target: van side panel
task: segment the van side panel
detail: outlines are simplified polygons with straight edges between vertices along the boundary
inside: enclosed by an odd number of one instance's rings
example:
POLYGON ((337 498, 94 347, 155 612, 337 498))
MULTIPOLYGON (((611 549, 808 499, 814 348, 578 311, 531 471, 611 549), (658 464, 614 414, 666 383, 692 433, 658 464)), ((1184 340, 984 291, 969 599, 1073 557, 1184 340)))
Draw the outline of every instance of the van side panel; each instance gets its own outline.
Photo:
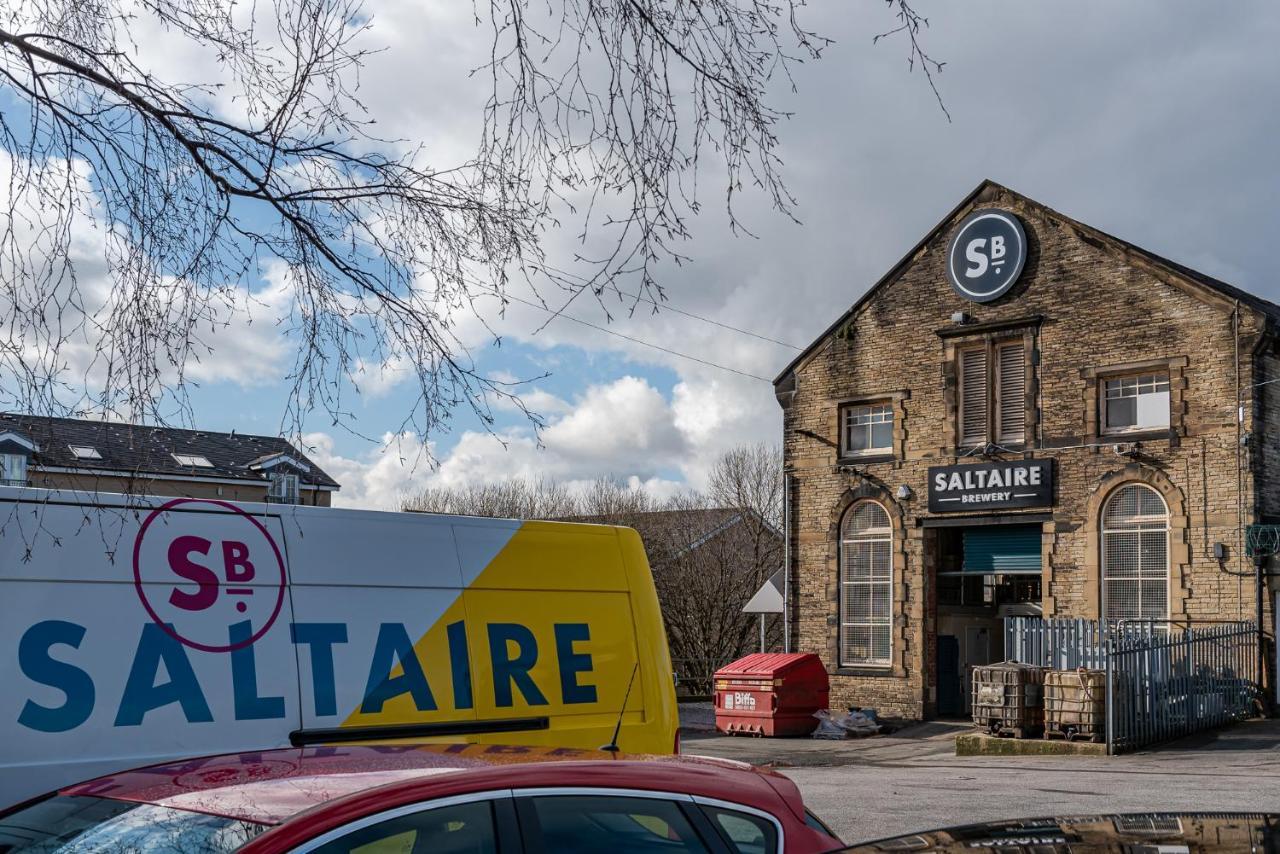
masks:
POLYGON ((299 721, 296 667, 288 629, 293 617, 273 544, 284 542, 277 518, 234 512, 216 504, 178 505, 167 510, 3 501, 0 512, 10 520, 0 531, 0 705, 0 807, 67 783, 130 766, 196 754, 284 746, 299 721))
POLYGON ((131 767, 184 757, 174 773, 198 772, 201 755, 285 746, 294 730, 415 723, 492 722, 495 731, 440 739, 595 748, 610 742, 626 697, 619 745, 626 751, 668 753, 674 746, 676 719, 670 662, 654 587, 638 534, 614 527, 223 502, 211 499, 141 499, 103 494, 90 503, 79 496, 33 489, 0 489, 0 807, 71 782, 131 767), (517 732, 502 726, 508 719, 545 720, 545 726, 517 732))
POLYGON ((292 592, 297 623, 303 728, 314 729, 473 720, 476 716, 464 624, 463 587, 479 573, 516 533, 520 523, 506 520, 462 520, 447 516, 334 510, 293 530, 286 520, 293 577, 292 592), (470 533, 465 550, 459 548, 454 524, 470 533))

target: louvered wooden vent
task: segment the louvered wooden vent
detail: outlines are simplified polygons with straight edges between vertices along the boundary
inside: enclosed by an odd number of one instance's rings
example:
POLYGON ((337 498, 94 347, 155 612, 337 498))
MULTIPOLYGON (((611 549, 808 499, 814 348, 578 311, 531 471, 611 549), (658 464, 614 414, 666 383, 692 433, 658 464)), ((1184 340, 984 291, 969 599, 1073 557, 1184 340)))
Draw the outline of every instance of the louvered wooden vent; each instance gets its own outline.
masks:
POLYGON ((988 392, 987 369, 987 350, 983 348, 962 351, 960 358, 960 378, 961 390, 960 423, 961 443, 965 445, 975 445, 987 442, 987 410, 988 392))
POLYGON ((1024 439, 1026 415, 1026 374, 1023 343, 1019 342, 1011 344, 1002 344, 998 347, 999 383, 998 442, 1022 443, 1024 439))

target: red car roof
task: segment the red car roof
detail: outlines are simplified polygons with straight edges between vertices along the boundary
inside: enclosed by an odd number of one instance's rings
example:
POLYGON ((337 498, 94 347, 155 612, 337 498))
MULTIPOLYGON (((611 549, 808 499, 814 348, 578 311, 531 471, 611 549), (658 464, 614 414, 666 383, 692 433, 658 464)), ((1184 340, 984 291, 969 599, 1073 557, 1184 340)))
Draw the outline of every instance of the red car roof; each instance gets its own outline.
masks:
POLYGON ((780 794, 797 816, 803 813, 798 790, 784 777, 733 761, 698 757, 631 755, 548 747, 458 744, 385 744, 305 747, 213 756, 150 766, 92 780, 61 790, 61 794, 102 797, 164 806, 267 824, 278 824, 308 810, 343 798, 342 811, 348 814, 461 793, 498 789, 577 785, 675 792, 734 800, 743 804, 775 805, 780 794))

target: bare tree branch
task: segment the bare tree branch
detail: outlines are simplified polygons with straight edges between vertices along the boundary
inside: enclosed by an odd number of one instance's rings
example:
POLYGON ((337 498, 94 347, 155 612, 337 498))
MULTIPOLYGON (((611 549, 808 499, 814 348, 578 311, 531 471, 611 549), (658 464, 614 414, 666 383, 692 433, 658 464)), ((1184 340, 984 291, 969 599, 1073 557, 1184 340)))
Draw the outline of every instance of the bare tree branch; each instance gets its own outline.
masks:
MULTIPOLYGON (((734 200, 748 186, 789 217, 795 204, 782 179, 776 130, 786 115, 771 105, 770 92, 797 62, 818 57, 827 41, 799 24, 800 0, 569 0, 561 4, 495 0, 475 6, 491 49, 476 69, 490 92, 474 156, 442 165, 422 146, 379 138, 357 92, 370 19, 359 0, 274 0, 268 10, 215 0, 16 0, 0 19, 0 321, 0 407, 42 414, 98 414, 159 423, 189 420, 193 370, 240 327, 254 320, 277 325, 289 363, 259 368, 290 383, 280 430, 297 434, 312 411, 353 430, 350 399, 374 370, 395 365, 413 379, 418 394, 399 431, 431 438, 462 410, 491 425, 497 404, 510 404, 541 426, 520 400, 521 385, 496 381, 481 373, 458 329, 484 295, 506 302, 513 279, 540 295, 549 288, 558 311, 580 294, 659 304, 666 297, 655 275, 659 263, 683 261, 701 166, 715 164, 733 228, 742 231, 734 200), (216 62, 221 76, 191 84, 152 73, 148 46, 135 43, 143 23, 216 62), (577 235, 577 257, 548 261, 548 235, 562 227, 577 235), (268 306, 263 282, 285 295, 268 306)), ((920 19, 903 0, 891 2, 927 75, 941 68, 918 47, 920 19)))

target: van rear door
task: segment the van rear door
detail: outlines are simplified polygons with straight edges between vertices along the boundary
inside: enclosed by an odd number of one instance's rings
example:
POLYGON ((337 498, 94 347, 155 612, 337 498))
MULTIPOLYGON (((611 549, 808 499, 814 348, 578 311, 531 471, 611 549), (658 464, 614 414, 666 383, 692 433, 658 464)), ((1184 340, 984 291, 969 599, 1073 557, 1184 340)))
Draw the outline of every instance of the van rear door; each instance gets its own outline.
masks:
MULTIPOLYGON (((463 597, 475 689, 476 712, 479 722, 511 721, 516 727, 541 723, 545 731, 522 733, 520 742, 596 749, 610 741, 630 682, 626 724, 644 720, 645 704, 643 681, 637 671, 636 635, 627 576, 619 549, 617 528, 559 523, 525 522, 509 541, 466 586, 463 597)), ((459 547, 483 535, 480 529, 454 525, 459 547)), ((487 743, 504 741, 501 731, 478 737, 487 743)))

